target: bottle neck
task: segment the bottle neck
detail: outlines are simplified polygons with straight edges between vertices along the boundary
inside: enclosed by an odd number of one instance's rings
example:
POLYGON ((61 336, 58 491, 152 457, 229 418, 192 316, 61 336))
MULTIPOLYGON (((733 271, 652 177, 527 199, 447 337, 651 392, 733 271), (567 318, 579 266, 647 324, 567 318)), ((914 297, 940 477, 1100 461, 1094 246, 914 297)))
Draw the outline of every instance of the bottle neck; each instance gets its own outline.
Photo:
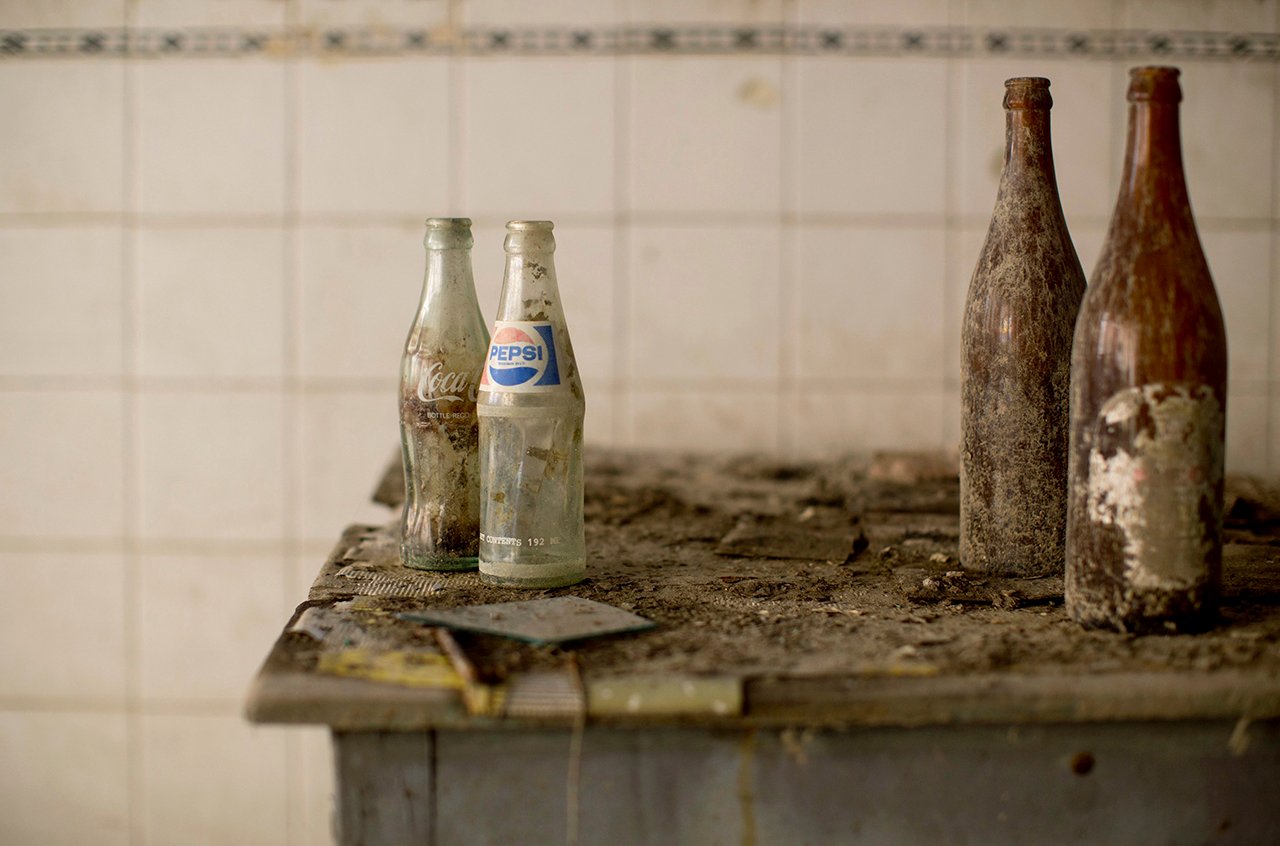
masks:
POLYGON ((1179 107, 1176 101, 1144 99, 1130 102, 1124 171, 1118 208, 1153 209, 1171 219, 1184 215, 1170 215, 1169 212, 1182 211, 1189 220, 1190 206, 1183 166, 1179 125, 1179 107))
POLYGON ((517 252, 507 252, 500 310, 500 320, 548 320, 560 309, 559 294, 554 263, 554 250, 524 249, 517 252))
POLYGON ((1049 108, 1039 108, 1015 108, 1006 110, 1006 137, 1004 163, 999 191, 1001 197, 1018 197, 1016 208, 1029 212, 1034 208, 1062 219, 1061 204, 1057 188, 1051 141, 1049 108))
POLYGON ((458 296, 474 297, 474 282, 469 248, 426 248, 426 268, 424 280, 423 303, 443 298, 458 296))
POLYGON ((1050 114, 1048 109, 1024 108, 1006 110, 1006 137, 1004 163, 1004 177, 1025 175, 1044 175, 1051 183, 1055 182, 1050 130, 1050 114))

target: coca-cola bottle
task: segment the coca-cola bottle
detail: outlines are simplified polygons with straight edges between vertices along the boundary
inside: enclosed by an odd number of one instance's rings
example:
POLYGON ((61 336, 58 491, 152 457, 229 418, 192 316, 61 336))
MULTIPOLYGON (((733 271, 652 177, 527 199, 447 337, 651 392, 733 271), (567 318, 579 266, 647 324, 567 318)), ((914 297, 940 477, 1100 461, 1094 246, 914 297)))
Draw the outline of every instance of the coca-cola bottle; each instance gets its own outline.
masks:
POLYGON ((475 569, 478 558, 480 477, 478 449, 477 390, 489 335, 476 298, 471 262, 471 220, 464 218, 432 218, 426 221, 426 271, 420 303, 406 342, 401 368, 400 417, 406 492, 401 525, 401 558, 408 567, 432 570, 475 569))
POLYGON ((1180 150, 1178 69, 1145 66, 1131 70, 1126 158, 1117 207, 1076 327, 1073 352, 1066 586, 1066 610, 1082 625, 1137 632, 1193 630, 1212 619, 1220 582, 1224 445, 1227 378, 1227 344, 1220 306, 1192 217, 1180 150))
POLYGON ((483 371, 479 401, 482 484, 480 574, 487 582, 514 587, 545 588, 569 585, 584 579, 586 565, 583 504, 583 434, 585 398, 561 302, 553 259, 555 244, 550 221, 513 221, 507 224, 505 274, 492 340, 483 371))
POLYGON ((968 292, 962 331, 962 412, 960 560, 966 569, 1020 576, 1060 573, 1064 556, 1071 339, 1086 281, 1068 232, 1057 189, 1050 139, 1050 81, 1040 78, 1015 78, 1005 82, 1005 164, 992 219, 968 292))

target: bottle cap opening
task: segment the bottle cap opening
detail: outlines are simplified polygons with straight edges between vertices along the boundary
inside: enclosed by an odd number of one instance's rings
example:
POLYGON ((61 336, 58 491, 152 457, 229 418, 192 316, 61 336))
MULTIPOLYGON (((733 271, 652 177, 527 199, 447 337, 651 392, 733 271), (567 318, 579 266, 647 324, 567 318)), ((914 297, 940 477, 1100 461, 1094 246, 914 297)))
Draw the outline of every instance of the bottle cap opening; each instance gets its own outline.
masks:
POLYGON ((471 232, 472 221, 468 218, 441 218, 433 217, 426 220, 426 233, 423 244, 429 249, 457 249, 462 248, 469 249, 473 244, 471 232))
POLYGON ((1178 79, 1181 71, 1175 67, 1153 66, 1131 68, 1130 73, 1130 83, 1127 96, 1128 101, 1154 101, 1177 103, 1181 101, 1182 96, 1178 79))
POLYGON ((544 220, 515 220, 507 222, 506 226, 509 232, 545 231, 550 232, 554 227, 553 221, 544 220))
POLYGON ((1032 109, 1048 109, 1052 107, 1053 101, 1049 92, 1050 80, 1040 77, 1019 77, 1006 80, 1005 84, 1006 90, 1002 106, 1007 110, 1032 109))

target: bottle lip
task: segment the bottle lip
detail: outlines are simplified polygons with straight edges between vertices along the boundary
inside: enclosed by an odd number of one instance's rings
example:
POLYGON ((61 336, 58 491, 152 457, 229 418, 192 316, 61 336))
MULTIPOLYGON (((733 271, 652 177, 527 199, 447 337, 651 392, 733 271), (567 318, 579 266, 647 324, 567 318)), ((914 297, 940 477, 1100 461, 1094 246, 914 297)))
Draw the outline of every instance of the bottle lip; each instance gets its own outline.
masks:
POLYGON ((469 249, 473 244, 471 230, 472 222, 470 218, 453 218, 431 217, 425 221, 426 233, 424 239, 424 246, 428 249, 469 249))
POLYGON ((504 250, 509 254, 538 253, 551 253, 555 251, 554 224, 547 220, 512 220, 507 223, 507 234, 504 240, 504 250))
POLYGON ((1007 110, 1048 109, 1052 107, 1053 102, 1049 90, 1051 84, 1049 79, 1041 77, 1014 77, 1006 80, 1003 107, 1007 110))
POLYGON ((1172 103, 1180 103, 1182 96, 1179 82, 1180 68, 1168 66, 1141 66, 1130 69, 1130 82, 1127 94, 1128 102, 1154 101, 1172 103))

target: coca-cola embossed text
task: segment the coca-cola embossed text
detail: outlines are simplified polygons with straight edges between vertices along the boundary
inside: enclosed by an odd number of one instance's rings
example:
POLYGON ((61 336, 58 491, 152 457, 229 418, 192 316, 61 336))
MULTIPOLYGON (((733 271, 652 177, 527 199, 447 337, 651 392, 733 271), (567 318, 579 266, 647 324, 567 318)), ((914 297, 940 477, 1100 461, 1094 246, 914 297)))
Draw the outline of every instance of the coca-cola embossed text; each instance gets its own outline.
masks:
POLYGON ((424 369, 419 361, 414 364, 419 371, 417 382, 417 397, 424 402, 455 401, 460 402, 465 400, 474 404, 477 399, 477 385, 472 375, 455 371, 444 371, 441 361, 430 361, 424 369))

